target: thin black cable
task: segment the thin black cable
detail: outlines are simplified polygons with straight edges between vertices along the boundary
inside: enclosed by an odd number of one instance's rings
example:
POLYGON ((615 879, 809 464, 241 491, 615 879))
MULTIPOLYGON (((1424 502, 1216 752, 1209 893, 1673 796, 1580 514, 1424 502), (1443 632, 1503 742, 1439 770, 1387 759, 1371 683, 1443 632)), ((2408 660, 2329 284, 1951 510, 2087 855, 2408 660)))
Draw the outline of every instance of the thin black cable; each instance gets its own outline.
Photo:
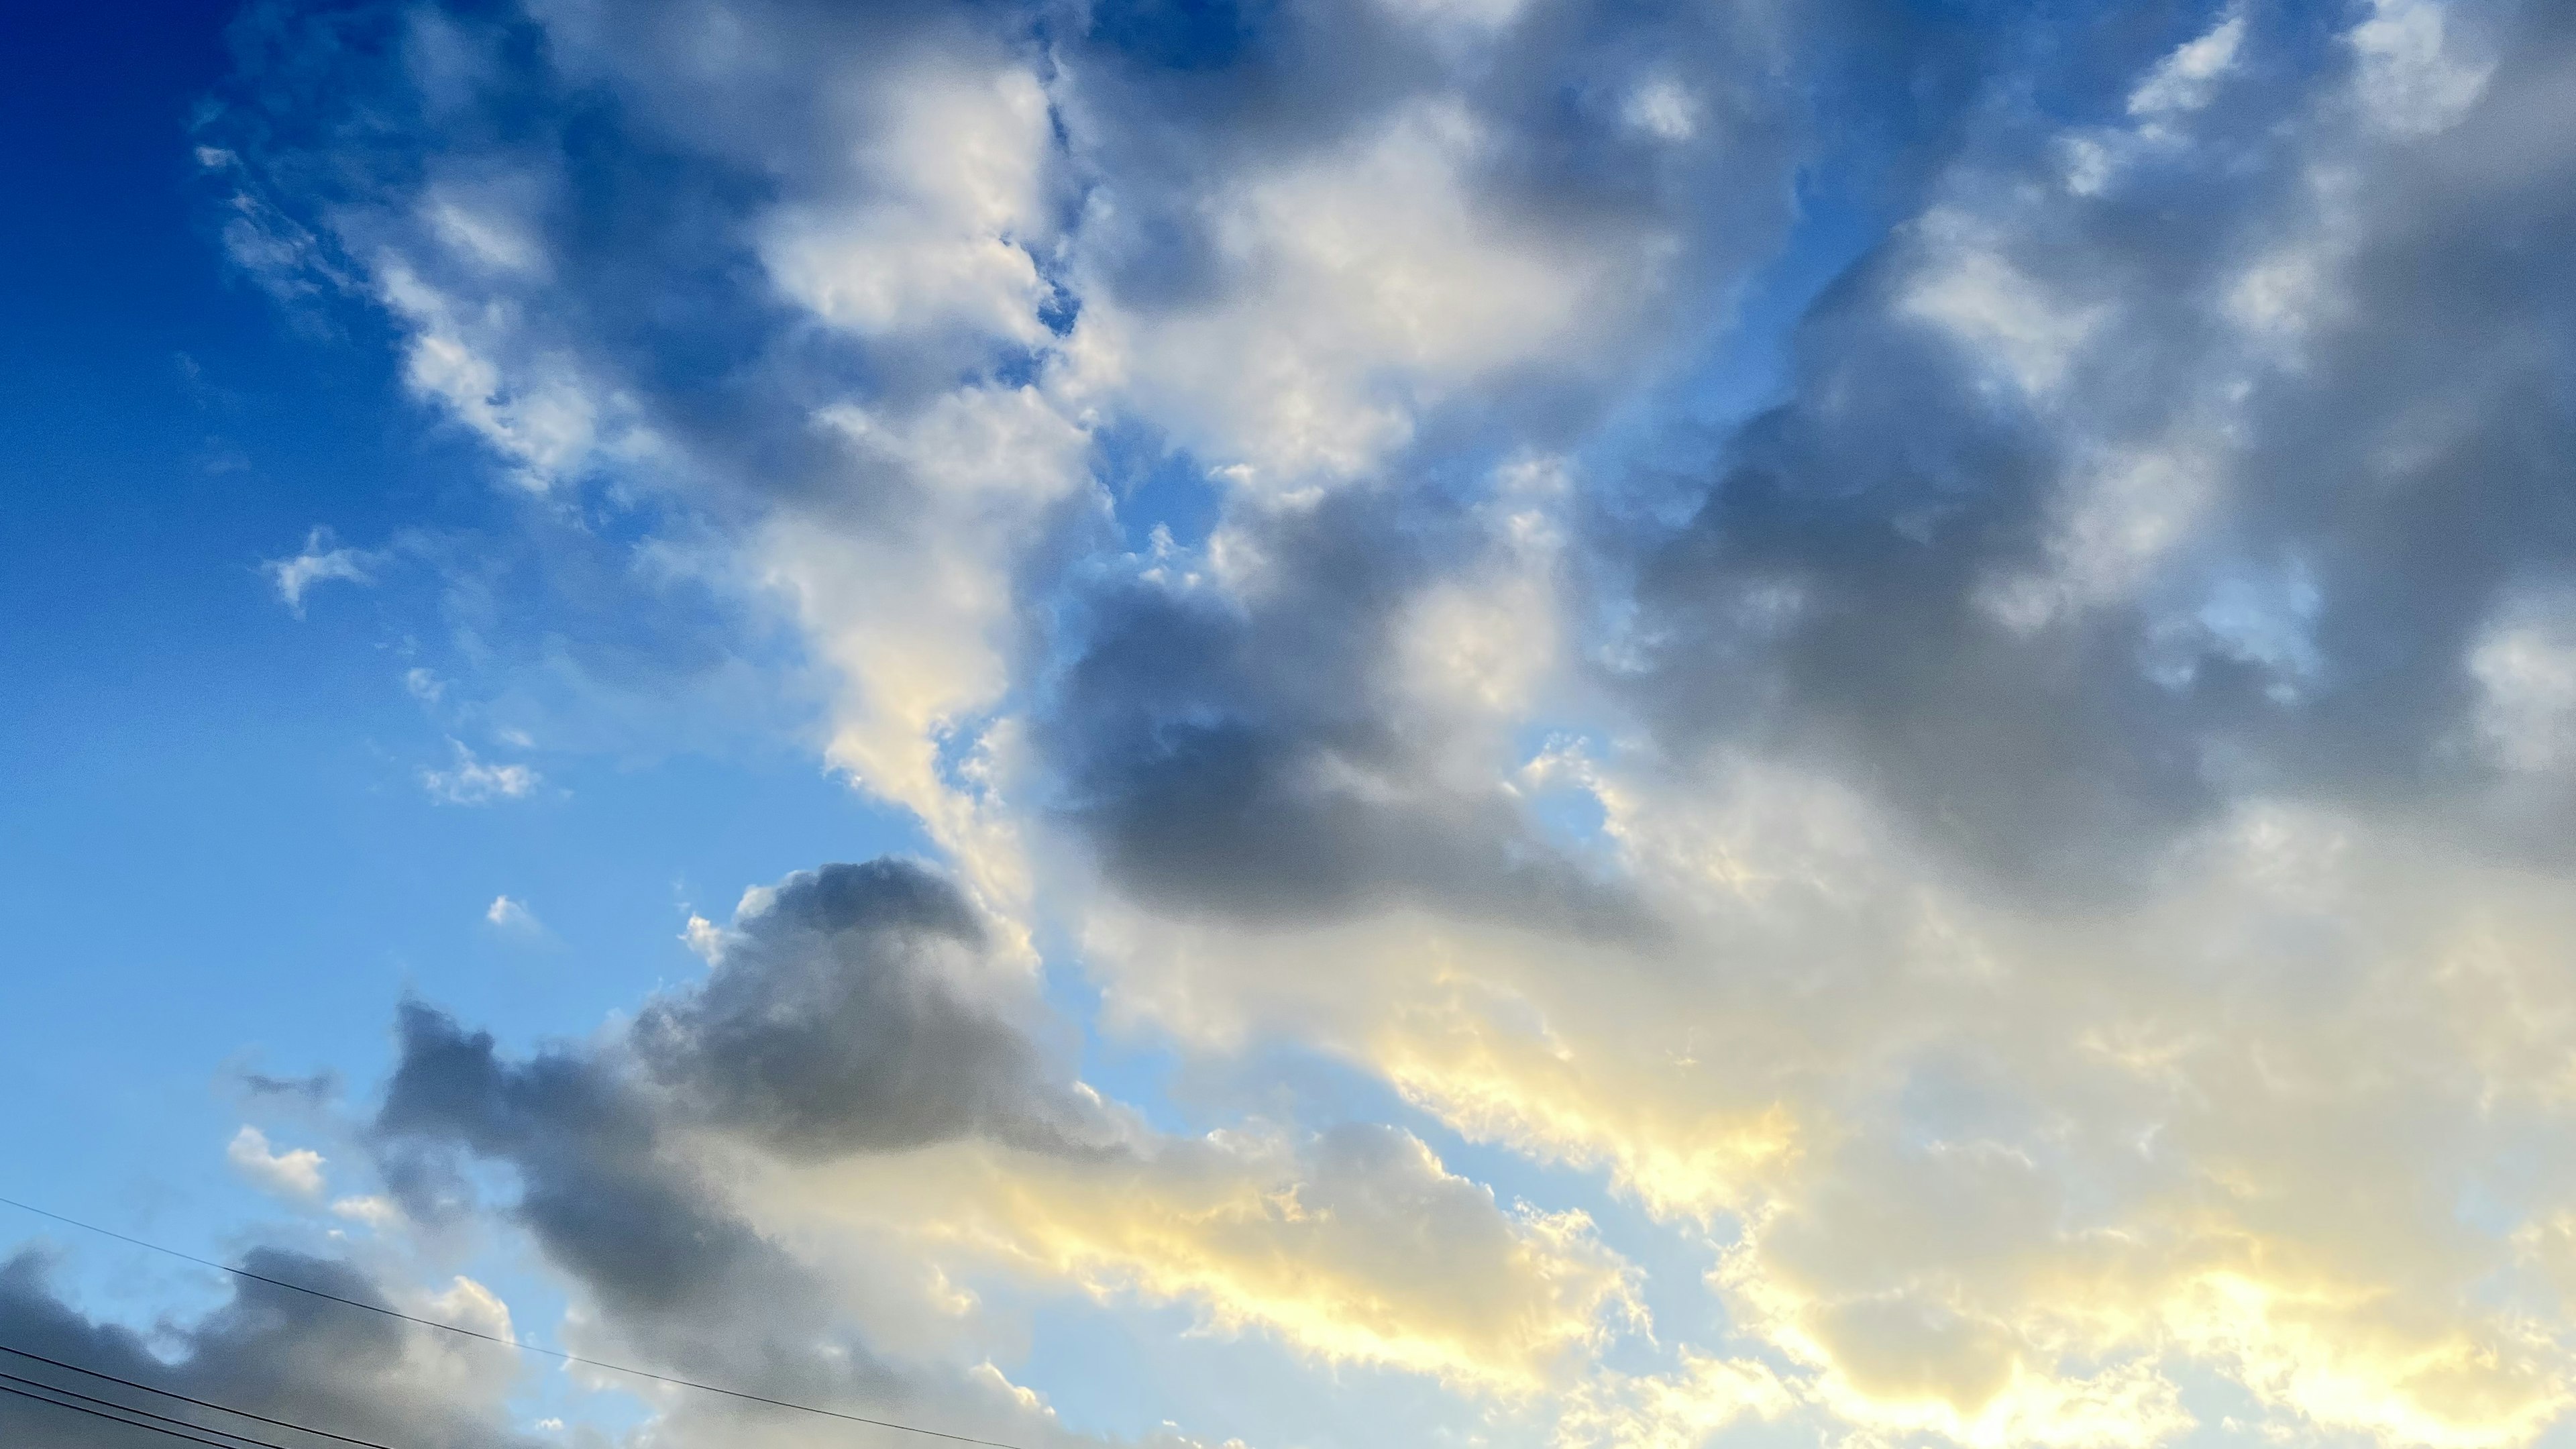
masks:
MULTIPOLYGON (((12 1384, 43 1390, 47 1393, 164 1423, 257 1445, 266 1442, 222 1427, 162 1414, 118 1401, 84 1394, 47 1381, 0 1372, 0 1392, 23 1392, 6 1387, 12 1384)), ((246 1417, 292 1429, 303 1429, 300 1425, 256 1415, 242 1414, 246 1417)), ((308 1430, 305 1432, 322 1433, 327 1431, 308 1430)), ((139 1423, 135 1427, 150 1427, 139 1423)), ((70 1403, 61 1407, 74 1407, 70 1403)))
POLYGON ((676 1386, 825 1417, 991 1449, 1020 1449, 1008 1443, 842 1412, 670 1376, 559 1351, 405 1313, 216 1262, 123 1234, 2 1196, 0 1203, 90 1232, 236 1276, 404 1321, 528 1352, 676 1386))
MULTIPOLYGON (((0 1351, 60 1369, 219 1412, 316 1435, 365 1449, 392 1449, 385 1445, 289 1421, 280 1420, 106 1373, 1 1344, 0 1351)), ((22 1382, 36 1382, 0 1372, 0 1378, 22 1382)))
POLYGON ((122 1416, 6 1385, 0 1383, 0 1392, 14 1395, 122 1425, 220 1449, 240 1449, 244 1442, 264 1449, 285 1449, 281 1446, 239 1436, 231 1436, 236 1442, 228 1443, 221 1439, 200 1436, 122 1416))

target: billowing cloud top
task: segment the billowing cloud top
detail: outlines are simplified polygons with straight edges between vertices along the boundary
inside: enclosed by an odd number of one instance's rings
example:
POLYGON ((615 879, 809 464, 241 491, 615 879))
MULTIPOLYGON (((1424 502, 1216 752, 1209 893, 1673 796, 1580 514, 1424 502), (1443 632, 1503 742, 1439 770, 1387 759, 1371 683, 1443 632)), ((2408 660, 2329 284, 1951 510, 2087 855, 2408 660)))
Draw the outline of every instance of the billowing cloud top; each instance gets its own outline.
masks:
MULTIPOLYGON (((1550 0, 811 5, 775 0, 259 9, 238 81, 203 126, 233 257, 295 310, 383 318, 409 388, 545 516, 721 599, 751 691, 826 692, 817 752, 850 784, 918 820, 927 856, 797 872, 688 933, 710 968, 576 1043, 521 1054, 421 1003, 353 1160, 383 1179, 381 1273, 461 1232, 525 1235, 570 1295, 566 1341, 601 1358, 1030 1445, 1086 1440, 1023 1361, 1038 1312, 1170 1323, 1309 1396, 1354 1395, 1330 1442, 1667 1446, 1816 1439, 2013 1449, 2228 1441, 2503 1448, 2558 1434, 2576 1397, 2576 892, 2576 10, 2531 0, 1923 9, 1866 0, 1670 5, 1550 0), (1172 1063, 1166 1082, 1112 1092, 1084 1075, 1106 1043, 1172 1063)), ((249 1296, 190 1331, 175 1371, 248 1400, 429 1403, 403 1424, 504 1423, 503 1380, 405 1336, 325 1341, 249 1296)), ((637 1446, 822 1442, 829 1426, 649 1384, 637 1446)), ((142 1351, 58 1307, 25 1258, 0 1276, 0 1311, 105 1362, 142 1351)), ((275 582, 303 610, 391 555, 317 532, 275 582)), ((322 1177, 246 1135, 261 1172, 322 1177)))

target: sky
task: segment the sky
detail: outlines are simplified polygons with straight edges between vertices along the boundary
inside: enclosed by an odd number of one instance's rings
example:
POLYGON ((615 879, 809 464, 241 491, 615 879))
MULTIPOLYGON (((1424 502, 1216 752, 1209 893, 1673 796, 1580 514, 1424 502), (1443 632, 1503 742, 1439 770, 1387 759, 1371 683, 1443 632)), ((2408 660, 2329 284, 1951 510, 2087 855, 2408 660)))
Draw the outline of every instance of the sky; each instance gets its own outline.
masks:
MULTIPOLYGON (((15 20, 1 93, 0 604, 0 1098, 0 1348, 403 1449, 769 1449, 948 1442, 601 1368, 602 1363, 1022 1449, 2148 1449, 2521 1449, 2576 1429, 2576 9, 2542 0, 1689 0, 502 0, 46 7, 15 20)), ((165 1437, 0 1397, 0 1442, 122 1449, 165 1437)))

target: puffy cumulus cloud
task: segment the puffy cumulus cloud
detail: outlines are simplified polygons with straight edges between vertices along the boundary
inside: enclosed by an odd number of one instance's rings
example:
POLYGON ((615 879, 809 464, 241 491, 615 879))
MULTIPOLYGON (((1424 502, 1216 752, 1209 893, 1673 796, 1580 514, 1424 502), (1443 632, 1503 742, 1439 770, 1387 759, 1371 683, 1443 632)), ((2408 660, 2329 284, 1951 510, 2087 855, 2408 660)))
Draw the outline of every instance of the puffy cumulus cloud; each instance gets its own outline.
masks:
POLYGON ((1216 1047, 1279 1031, 1339 1052, 1465 1134, 1604 1175, 1661 1218, 1707 1225, 1734 1336, 1674 1372, 1593 1383, 1582 1432, 1652 1443, 1776 1411, 1843 1431, 1988 1444, 2154 1443, 2211 1422, 2208 1375, 2251 1397, 2248 1432, 2429 1444, 2528 1443, 2569 1407, 2555 1239, 2566 1114, 2553 952, 2566 938, 2563 843, 2536 822, 2555 807, 2566 514, 2550 482, 2569 427, 2564 352, 2527 329, 2556 327, 2566 148, 2540 142, 2576 37, 2540 10, 2463 7, 2409 25, 2409 58, 2447 105, 2388 122, 2398 21, 2376 10, 2324 44, 2229 13, 2142 66, 2105 123, 1984 138, 1802 324, 1790 395, 1735 436, 1694 520, 1633 558, 1633 607, 1604 638, 1602 686, 1636 710, 1614 746, 1555 745, 1518 773, 1522 798, 1581 803, 1627 900, 1670 935, 1590 936, 1538 917, 1376 895, 1329 914, 1232 908, 1220 892, 1091 907, 1089 944, 1113 1011, 1216 1047), (2231 78, 2254 63, 2312 66, 2306 85, 2241 94, 2231 78), (2076 179, 2058 168, 2076 142, 2103 164, 2076 179))
POLYGON ((1392 8, 1354 2, 1173 17, 1150 5, 984 7, 678 3, 638 7, 555 1, 465 14, 434 7, 263 11, 244 27, 245 84, 209 125, 238 214, 236 255, 286 297, 362 296, 396 321, 410 387, 555 507, 650 510, 730 590, 798 623, 815 656, 842 679, 828 749, 863 786, 919 814, 991 902, 1026 903, 1028 847, 998 786, 1017 758, 1029 591, 1102 539, 1109 503, 1090 475, 1096 444, 1136 434, 1210 472, 1211 491, 1273 500, 1419 466, 1422 446, 1463 435, 1500 452, 1575 436, 1639 369, 1722 330, 1741 280, 1794 220, 1793 176, 1811 131, 1801 64, 1885 79, 1877 62, 1834 59, 1832 39, 1902 22, 1867 5, 1392 8))
POLYGON ((1240 488, 1285 496, 1375 474, 1453 417, 1516 407, 1571 429, 1608 383, 1722 323, 1733 285, 1792 217, 1786 181, 1806 136, 1806 97, 1779 77, 1855 25, 1905 23, 1872 7, 1390 6, 1357 0, 1258 11, 1225 7, 1186 40, 1153 23, 1154 6, 1094 7, 1087 45, 1060 52, 1070 160, 1089 185, 1066 271, 1083 311, 1065 346, 1067 388, 1145 417, 1240 488))
POLYGON ((922 814, 998 900, 1012 894, 1009 832, 991 827, 956 770, 1004 688, 1012 569, 1083 485, 1081 419, 1026 381, 1034 347, 1051 341, 1056 293, 1043 274, 1062 196, 1032 17, 968 16, 943 7, 750 6, 711 16, 688 4, 638 10, 560 3, 495 14, 364 7, 326 17, 267 11, 244 27, 253 72, 214 126, 238 137, 225 171, 249 209, 310 243, 254 249, 256 266, 376 301, 399 325, 412 390, 492 449, 547 508, 573 520, 650 517, 657 558, 751 613, 794 621, 844 684, 831 754, 867 787, 922 814))
MULTIPOLYGON (((483 1162, 509 1168, 518 1189, 510 1211, 577 1291, 561 1339, 574 1352, 843 1413, 934 1416, 955 1432, 1046 1443, 1044 1409, 950 1364, 910 1372, 879 1355, 806 1266, 737 1213, 716 1174, 677 1148, 655 1104, 613 1066, 587 1054, 562 1052, 519 1063, 500 1058, 489 1035, 468 1033, 435 1012, 413 1007, 403 1021, 403 1056, 376 1121, 384 1172, 412 1218, 451 1222, 476 1208, 471 1168, 483 1162)), ((660 1434, 675 1443, 807 1443, 815 1427, 737 1400, 648 1387, 660 1434)), ((591 1387, 635 1388, 628 1380, 602 1376, 591 1387)))
MULTIPOLYGON (((2576 18, 2516 0, 2377 0, 2320 17, 2246 5, 1970 25, 1949 45, 1872 6, 1309 5, 1264 8, 555 4, 489 17, 350 20, 330 66, 300 70, 285 29, 217 170, 241 187, 235 254, 387 309, 416 389, 553 505, 654 505, 839 677, 828 758, 923 819, 952 873, 882 863, 799 875, 688 933, 713 972, 586 1045, 521 1058, 418 1008, 377 1127, 382 1170, 414 1219, 463 1211, 480 1162, 516 1176, 513 1213, 575 1284, 584 1341, 833 1402, 947 1406, 965 1423, 1051 1434, 1045 1409, 987 1363, 1026 1292, 1189 1306, 1207 1327, 1438 1380, 1475 1431, 1640 1446, 1786 1434, 1984 1446, 2149 1444, 2206 1435, 2503 1449, 2546 1434, 2569 1407, 2568 786, 2576 631, 2568 624, 2576 18), (1041 963, 1086 972, 1106 1027, 1239 1077, 1319 1054, 1412 1112, 1401 1127, 1250 1118, 1192 1137, 1097 1096, 1071 1067, 1079 1033, 1043 1009, 1041 963), (1424 1143, 1446 1132, 1617 1202, 1638 1252, 1589 1215, 1507 1206, 1424 1143), (1713 435, 1700 394, 1733 389, 1744 296, 1794 312, 1770 401, 1713 435), (1763 260, 1842 226, 1865 234, 1809 304, 1763 260), (380 63, 362 126, 317 89, 380 63), (1697 1283, 1654 1283, 1634 1263, 1696 1253, 1697 1283)), ((735 1420, 674 1401, 670 1423, 719 1437, 735 1420)))
POLYGON ((281 1151, 274 1149, 261 1129, 245 1124, 227 1146, 226 1159, 253 1182, 270 1191, 289 1198, 318 1199, 325 1189, 324 1156, 314 1149, 302 1148, 281 1151))
POLYGON ((1748 741, 1860 780, 1969 855, 2038 891, 2098 891, 2249 789, 2276 789, 2448 812, 2480 792, 2425 757, 2474 707, 2461 664, 2501 603, 2557 573, 2565 521, 2544 482, 2564 427, 2561 351, 2543 339, 2567 304, 2550 248, 2494 241, 2556 234, 2568 155, 2534 144, 2533 112, 2566 75, 2567 39, 2537 14, 2473 8, 2423 28, 2433 55, 2463 66, 2516 22, 2515 60, 2483 69, 2477 100, 2439 126, 2391 134, 2352 122, 2377 104, 2370 19, 2330 45, 2234 17, 2161 62, 2151 86, 2211 64, 2193 45, 2314 67, 2308 86, 2219 89, 2196 111, 2158 103, 2162 139, 2070 192, 2032 162, 2068 135, 2008 136, 1953 168, 1924 217, 1900 229, 1801 324, 1795 390, 1737 437, 1697 519, 1641 565, 1635 694, 1666 740, 1748 741))
POLYGON ((1098 865, 1125 897, 1173 910, 1271 919, 1429 899, 1468 914, 1534 915, 1608 933, 1632 928, 1619 893, 1537 831, 1506 786, 1511 724, 1541 681, 1562 672, 1551 643, 1560 575, 1559 505, 1542 467, 1510 466, 1496 495, 1465 505, 1372 488, 1229 519, 1199 550, 1164 549, 1103 576, 1069 610, 1064 669, 1039 707, 1028 747, 1048 794, 1023 790, 1094 847, 1098 865))
POLYGON ((924 490, 897 516, 837 517, 829 511, 781 512, 759 528, 763 583, 790 607, 811 646, 842 682, 826 754, 864 787, 911 810, 957 855, 986 899, 1005 908, 1025 903, 1029 890, 1018 832, 998 798, 1012 731, 994 714, 1010 687, 1015 621, 1014 571, 1044 519, 1069 502, 1080 483, 1087 439, 1036 388, 969 388, 940 398, 913 416, 886 418, 846 403, 829 406, 814 421, 858 458, 916 479, 924 490))
MULTIPOLYGON (((1201 1138, 1160 1135, 1077 1080, 1049 1045, 1032 978, 957 886, 919 866, 882 861, 803 873, 747 896, 702 985, 655 1001, 599 1045, 516 1061, 427 1007, 406 1009, 400 1062, 374 1126, 383 1167, 413 1217, 432 1222, 473 1208, 476 1162, 507 1167, 518 1188, 508 1210, 580 1290, 569 1329, 574 1347, 805 1402, 929 1409, 999 1435, 1052 1433, 1042 1400, 996 1389, 978 1365, 1002 1332, 970 1283, 1188 1305, 1213 1329, 1259 1332, 1317 1360, 1393 1366, 1509 1397, 1575 1378, 1611 1335, 1644 1323, 1631 1270, 1579 1212, 1506 1207, 1401 1130, 1359 1125, 1313 1135, 1254 1125, 1201 1138)), ((677 1433, 748 1432, 738 1415, 683 1398, 664 1403, 677 1433)))
POLYGON ((916 866, 884 860, 799 874, 748 897, 700 990, 647 1007, 631 1029, 634 1048, 651 1077, 712 1123, 795 1157, 826 1157, 899 1150, 975 1134, 1060 1153, 1095 1150, 1116 1140, 1118 1127, 1039 1045, 1040 1013, 1026 968, 997 961, 987 923, 947 881, 916 866))
MULTIPOLYGON (((517 1382, 519 1362, 506 1350, 243 1278, 223 1304, 188 1326, 162 1325, 150 1335, 85 1316, 52 1287, 45 1258, 24 1250, 0 1264, 0 1341, 17 1350, 261 1415, 347 1435, 447 1449, 535 1445, 540 1436, 514 1428, 505 1401, 517 1382)), ((478 1284, 458 1278, 444 1294, 390 1292, 351 1263, 262 1248, 241 1259, 247 1272, 502 1335, 509 1331, 506 1308, 478 1284)), ((158 1436, 13 1395, 0 1398, 0 1431, 11 1443, 115 1449, 158 1436)), ((97 1398, 140 1401, 132 1392, 22 1357, 1 1355, 0 1372, 97 1398)), ((156 1413, 206 1415, 162 1401, 148 1404, 156 1413)))

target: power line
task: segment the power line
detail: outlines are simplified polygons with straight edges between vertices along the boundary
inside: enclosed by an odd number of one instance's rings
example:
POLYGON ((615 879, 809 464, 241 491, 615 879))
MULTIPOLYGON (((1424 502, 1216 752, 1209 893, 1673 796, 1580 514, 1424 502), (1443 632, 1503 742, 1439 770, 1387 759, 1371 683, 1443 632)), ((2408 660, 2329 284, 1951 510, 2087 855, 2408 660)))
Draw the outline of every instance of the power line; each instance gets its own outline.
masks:
MULTIPOLYGON (((44 1390, 46 1394, 83 1402, 162 1423, 205 1432, 255 1445, 265 1445, 265 1441, 219 1427, 164 1415, 117 1401, 79 1393, 56 1384, 0 1372, 0 1392, 22 1393, 25 1397, 45 1397, 7 1387, 13 1384, 44 1390)), ((266 1419, 256 1415, 242 1414, 247 1417, 289 1428, 302 1428, 285 1421, 266 1419)), ((72 1408, 77 1406, 69 1403, 57 1403, 58 1407, 72 1408)), ((148 1424, 136 1423, 133 1427, 150 1428, 148 1424)), ((308 1430, 305 1432, 322 1433, 327 1431, 308 1430)), ((282 1449, 281 1445, 269 1449, 282 1449)))
MULTIPOLYGON (((382 1444, 265 1416, 120 1377, 87 1367, 50 1358, 0 1343, 0 1352, 111 1383, 239 1417, 320 1436, 365 1449, 391 1449, 382 1444)), ((4 1373, 0 1373, 0 1378, 29 1382, 4 1373)))
POLYGON ((32 1400, 122 1425, 219 1449, 239 1449, 246 1443, 265 1449, 285 1449, 259 1440, 250 1440, 238 1435, 229 1436, 234 1442, 198 1435, 89 1407, 0 1383, 0 1392, 32 1400))
POLYGON ((1020 1449, 1015 1445, 898 1422, 862 1416, 680 1378, 590 1358, 413 1315, 210 1260, 72 1218, 10 1198, 0 1197, 0 1203, 76 1228, 242 1278, 422 1326, 514 1349, 674 1386, 838 1420, 990 1449, 1020 1449))

